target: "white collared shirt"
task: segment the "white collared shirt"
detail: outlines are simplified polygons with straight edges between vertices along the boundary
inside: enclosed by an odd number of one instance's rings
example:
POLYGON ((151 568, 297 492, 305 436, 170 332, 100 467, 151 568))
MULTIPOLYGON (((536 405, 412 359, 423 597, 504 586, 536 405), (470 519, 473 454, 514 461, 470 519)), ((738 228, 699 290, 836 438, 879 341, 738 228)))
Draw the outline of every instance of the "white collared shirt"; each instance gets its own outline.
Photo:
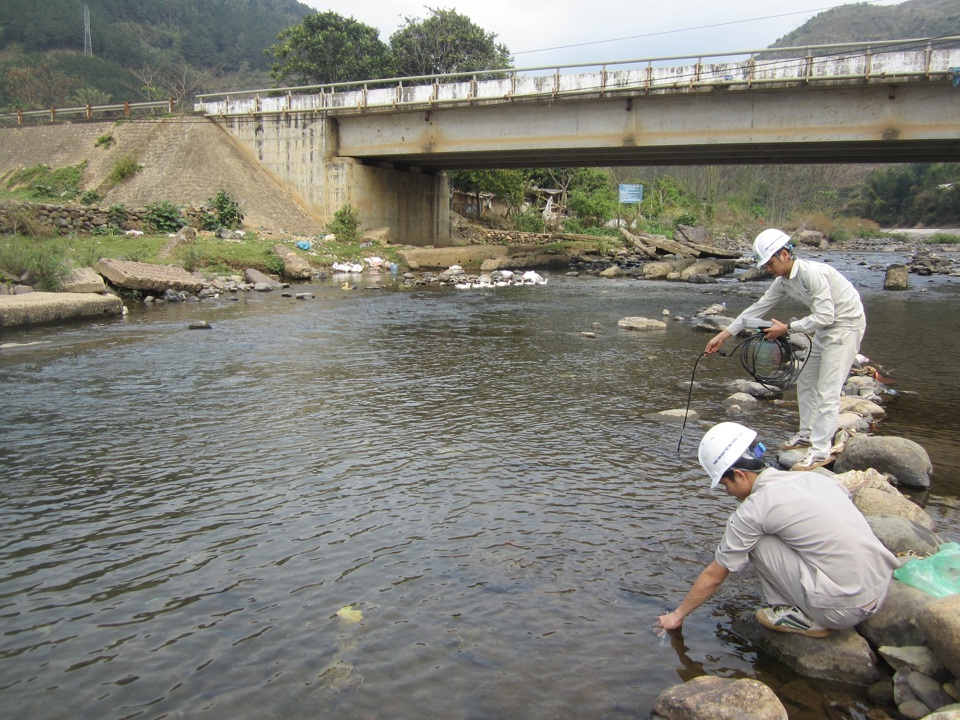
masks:
POLYGON ((775 535, 798 554, 800 559, 800 581, 810 606, 821 608, 844 608, 863 607, 883 595, 898 564, 895 558, 877 538, 859 509, 854 505, 847 490, 831 478, 814 472, 791 472, 767 468, 757 476, 751 493, 729 518, 723 537, 715 552, 716 563, 733 572, 742 570, 749 563, 749 553, 764 535, 775 535))
POLYGON ((762 318, 785 296, 803 303, 811 313, 802 318, 791 322, 791 330, 810 334, 829 327, 843 327, 862 330, 866 327, 864 310, 859 294, 850 282, 832 266, 827 264, 797 258, 794 263, 788 278, 777 277, 762 297, 744 311, 725 329, 734 336, 743 329, 743 317, 762 318))

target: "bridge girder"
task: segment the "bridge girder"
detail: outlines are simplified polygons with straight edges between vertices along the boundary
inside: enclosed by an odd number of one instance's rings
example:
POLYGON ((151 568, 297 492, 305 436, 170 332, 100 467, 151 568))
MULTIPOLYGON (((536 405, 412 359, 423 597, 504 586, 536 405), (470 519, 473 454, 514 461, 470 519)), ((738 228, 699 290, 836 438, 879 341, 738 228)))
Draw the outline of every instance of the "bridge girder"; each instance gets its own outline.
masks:
POLYGON ((717 92, 667 96, 599 97, 587 100, 455 108, 403 113, 342 116, 338 118, 338 154, 353 157, 364 163, 435 170, 575 166, 681 165, 947 162, 960 162, 960 93, 945 82, 908 85, 881 84, 730 93, 717 92))

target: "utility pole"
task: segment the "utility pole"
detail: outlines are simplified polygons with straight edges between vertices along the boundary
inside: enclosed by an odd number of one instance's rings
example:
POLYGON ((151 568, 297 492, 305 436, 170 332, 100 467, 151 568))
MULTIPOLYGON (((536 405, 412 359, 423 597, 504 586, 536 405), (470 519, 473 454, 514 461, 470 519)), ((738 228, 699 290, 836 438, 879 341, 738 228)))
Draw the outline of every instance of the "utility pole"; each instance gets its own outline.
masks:
POLYGON ((86 4, 84 7, 84 56, 92 56, 92 47, 89 8, 86 4))

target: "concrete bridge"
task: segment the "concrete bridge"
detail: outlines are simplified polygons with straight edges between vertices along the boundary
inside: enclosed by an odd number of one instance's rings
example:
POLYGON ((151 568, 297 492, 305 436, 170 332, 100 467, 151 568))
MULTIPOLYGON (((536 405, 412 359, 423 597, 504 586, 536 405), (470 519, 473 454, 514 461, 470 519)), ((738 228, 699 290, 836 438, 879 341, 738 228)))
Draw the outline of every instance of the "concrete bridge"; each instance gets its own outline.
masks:
POLYGON ((737 52, 723 55, 635 60, 600 65, 508 70, 494 73, 394 79, 301 88, 263 90, 202 96, 196 108, 228 131, 320 215, 329 217, 346 202, 360 209, 364 226, 389 226, 400 242, 441 243, 449 236, 449 183, 443 171, 454 169, 557 166, 689 165, 742 163, 960 162, 960 50, 943 48, 960 41, 958 37, 737 52))

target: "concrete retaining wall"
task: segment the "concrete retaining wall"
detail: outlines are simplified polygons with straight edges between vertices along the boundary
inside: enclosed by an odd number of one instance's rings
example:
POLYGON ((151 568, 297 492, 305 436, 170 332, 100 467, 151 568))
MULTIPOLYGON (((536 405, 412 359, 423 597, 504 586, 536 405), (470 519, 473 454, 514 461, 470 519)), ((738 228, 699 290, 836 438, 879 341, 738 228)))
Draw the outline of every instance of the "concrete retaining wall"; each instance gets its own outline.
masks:
POLYGON ((282 115, 231 117, 217 120, 232 137, 251 152, 260 164, 300 197, 314 214, 328 223, 342 206, 348 204, 358 209, 362 228, 389 227, 395 242, 416 245, 448 245, 451 237, 451 192, 448 178, 443 173, 421 173, 415 169, 378 165, 366 165, 351 158, 338 156, 339 128, 336 118, 325 118, 312 113, 282 115))

